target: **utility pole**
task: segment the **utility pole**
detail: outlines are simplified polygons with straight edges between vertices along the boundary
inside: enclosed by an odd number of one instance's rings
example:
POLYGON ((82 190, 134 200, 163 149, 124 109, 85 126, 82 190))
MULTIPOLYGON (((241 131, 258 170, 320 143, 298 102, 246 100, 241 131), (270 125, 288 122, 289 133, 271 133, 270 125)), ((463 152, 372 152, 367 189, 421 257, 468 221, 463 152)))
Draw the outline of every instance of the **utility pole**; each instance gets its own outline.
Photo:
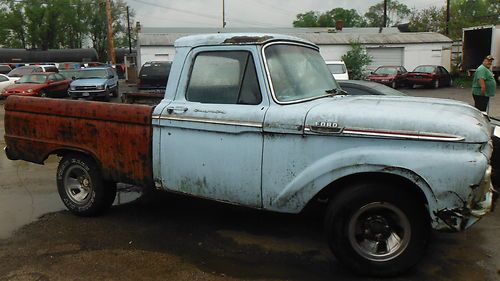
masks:
POLYGON ((448 37, 449 33, 449 29, 450 15, 450 0, 446 0, 446 24, 445 33, 448 37))
POLYGON ((384 10, 383 23, 383 27, 387 27, 387 0, 384 0, 384 10))
POLYGON ((226 24, 225 17, 225 0, 222 0, 222 28, 225 28, 226 24))
POLYGON ((129 8, 128 4, 126 9, 127 15, 127 22, 128 36, 129 50, 129 54, 132 53, 131 36, 130 20, 129 15, 129 8))
POLYGON ((108 48, 109 56, 111 60, 111 62, 114 66, 116 63, 116 58, 114 45, 113 36, 112 24, 111 5, 111 0, 105 0, 106 2, 106 12, 107 18, 108 44, 108 48))

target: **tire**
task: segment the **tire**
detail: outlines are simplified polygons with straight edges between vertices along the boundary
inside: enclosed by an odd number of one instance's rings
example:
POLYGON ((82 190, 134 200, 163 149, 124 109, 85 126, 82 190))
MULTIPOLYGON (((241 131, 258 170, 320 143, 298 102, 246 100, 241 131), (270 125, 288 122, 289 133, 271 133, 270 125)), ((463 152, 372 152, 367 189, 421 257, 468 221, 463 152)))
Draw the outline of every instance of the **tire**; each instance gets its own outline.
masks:
POLYGON ((118 97, 119 91, 119 87, 118 83, 117 83, 115 88, 112 94, 113 97, 118 97))
POLYGON ((408 83, 407 85, 409 89, 413 89, 414 88, 414 84, 408 83))
POLYGON ((111 186, 105 182, 102 178, 100 170, 94 160, 87 156, 79 154, 68 154, 61 159, 57 171, 57 182, 58 192, 63 202, 71 213, 80 216, 95 216, 101 214, 111 206, 116 193, 116 185, 111 186))
POLYGON ((440 84, 438 79, 432 82, 434 83, 432 85, 434 89, 436 89, 440 87, 440 84))
POLYGON ((425 252, 429 237, 430 229, 430 224, 427 211, 423 202, 414 199, 417 197, 404 186, 394 187, 371 183, 360 183, 347 189, 333 199, 329 204, 325 218, 325 228, 330 248, 339 261, 357 273, 363 275, 386 277, 397 275, 409 269, 419 261, 425 252))
POLYGON ((396 81, 393 81, 391 84, 391 88, 396 89, 397 88, 397 84, 396 81))

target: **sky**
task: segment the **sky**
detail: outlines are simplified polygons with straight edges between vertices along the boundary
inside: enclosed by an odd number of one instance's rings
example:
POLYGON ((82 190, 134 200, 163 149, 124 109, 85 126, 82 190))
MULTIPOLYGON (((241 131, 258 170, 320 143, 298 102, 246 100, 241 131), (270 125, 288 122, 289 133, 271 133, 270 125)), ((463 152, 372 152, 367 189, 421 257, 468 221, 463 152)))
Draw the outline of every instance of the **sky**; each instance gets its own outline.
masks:
MULTIPOLYGON (((222 8, 224 4, 226 27, 292 27, 297 14, 313 10, 314 11, 324 12, 337 7, 348 9, 356 9, 360 15, 364 15, 368 8, 383 0, 350 0, 345 1, 334 0, 220 0, 124 0, 135 12, 135 22, 139 21, 143 27, 222 27, 222 8)), ((422 9, 431 6, 446 5, 446 0, 398 0, 411 8, 422 9)))

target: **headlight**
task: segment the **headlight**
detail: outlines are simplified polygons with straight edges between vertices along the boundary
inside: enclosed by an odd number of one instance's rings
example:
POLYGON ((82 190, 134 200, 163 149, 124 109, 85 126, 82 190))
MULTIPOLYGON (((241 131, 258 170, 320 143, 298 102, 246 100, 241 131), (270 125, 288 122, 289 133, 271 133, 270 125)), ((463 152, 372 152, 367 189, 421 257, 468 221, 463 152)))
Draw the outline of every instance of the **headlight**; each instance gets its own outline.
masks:
POLYGON ((76 86, 70 86, 70 88, 72 91, 76 90, 76 86))
POLYGON ((100 90, 104 89, 105 87, 105 85, 98 85, 96 88, 100 90))
POLYGON ((27 93, 29 93, 33 92, 33 89, 29 89, 24 91, 27 93))

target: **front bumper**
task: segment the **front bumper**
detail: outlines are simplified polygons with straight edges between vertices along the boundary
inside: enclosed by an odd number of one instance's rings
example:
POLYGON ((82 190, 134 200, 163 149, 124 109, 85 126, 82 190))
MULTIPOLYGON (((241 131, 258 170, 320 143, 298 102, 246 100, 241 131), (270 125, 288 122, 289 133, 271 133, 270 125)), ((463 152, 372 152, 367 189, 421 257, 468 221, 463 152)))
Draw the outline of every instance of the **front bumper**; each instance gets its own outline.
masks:
POLYGON ((68 90, 68 94, 73 98, 90 98, 101 97, 105 97, 109 96, 109 92, 106 90, 101 90, 81 91, 76 91, 68 90))
POLYGON ((436 227, 437 230, 462 231, 472 226, 488 213, 493 211, 498 197, 498 192, 493 187, 491 181, 491 165, 485 170, 485 174, 480 184, 474 187, 472 192, 467 200, 462 207, 450 209, 443 209, 433 212, 438 220, 436 227))

